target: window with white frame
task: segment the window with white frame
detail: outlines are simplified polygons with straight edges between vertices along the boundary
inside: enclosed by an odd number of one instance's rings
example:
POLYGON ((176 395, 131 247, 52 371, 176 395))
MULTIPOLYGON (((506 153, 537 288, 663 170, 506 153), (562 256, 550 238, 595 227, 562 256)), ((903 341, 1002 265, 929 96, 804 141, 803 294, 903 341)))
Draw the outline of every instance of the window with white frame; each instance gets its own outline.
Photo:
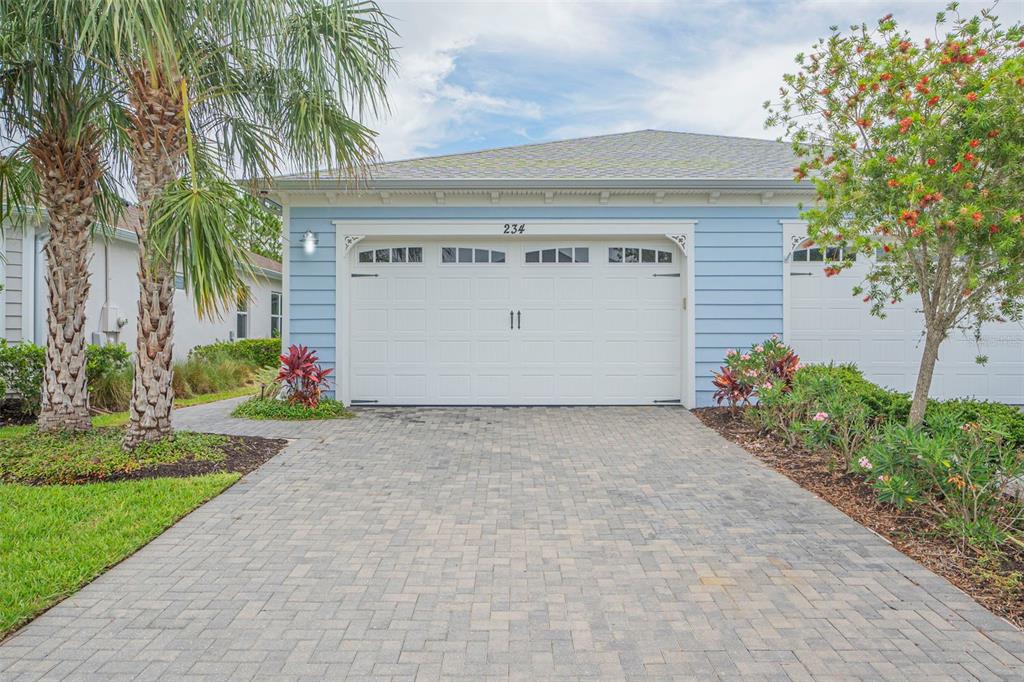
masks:
POLYGON ((236 328, 235 333, 237 339, 243 339, 248 338, 249 304, 248 300, 245 296, 240 296, 238 301, 236 315, 236 328))
POLYGON ((272 338, 280 338, 282 329, 282 312, 283 298, 281 292, 271 292, 270 299, 270 329, 272 338))

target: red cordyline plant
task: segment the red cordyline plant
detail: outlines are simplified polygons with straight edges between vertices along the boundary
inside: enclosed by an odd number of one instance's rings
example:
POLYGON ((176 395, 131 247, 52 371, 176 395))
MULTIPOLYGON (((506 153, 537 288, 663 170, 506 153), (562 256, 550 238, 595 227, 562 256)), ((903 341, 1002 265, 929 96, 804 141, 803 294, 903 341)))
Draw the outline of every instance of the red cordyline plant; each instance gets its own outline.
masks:
POLYGON ((289 403, 300 404, 309 408, 316 408, 320 402, 322 391, 328 387, 327 377, 334 371, 329 368, 325 369, 318 364, 318 357, 316 352, 303 345, 293 345, 288 348, 288 353, 280 356, 282 365, 276 380, 287 386, 289 403))

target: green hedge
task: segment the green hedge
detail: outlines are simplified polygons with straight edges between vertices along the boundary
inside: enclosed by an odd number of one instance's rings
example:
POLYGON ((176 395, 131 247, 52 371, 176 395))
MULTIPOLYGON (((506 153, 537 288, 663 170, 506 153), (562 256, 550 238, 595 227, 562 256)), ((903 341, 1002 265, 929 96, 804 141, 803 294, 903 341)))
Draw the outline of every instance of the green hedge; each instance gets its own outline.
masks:
POLYGON ((45 362, 45 348, 31 343, 9 343, 4 339, 0 339, 0 389, 0 398, 10 393, 17 396, 14 401, 17 410, 26 414, 37 414, 40 408, 43 377, 45 362))
POLYGON ((189 353, 189 359, 208 360, 223 358, 227 358, 253 364, 259 367, 280 366, 281 341, 278 337, 270 339, 246 339, 235 341, 223 341, 195 347, 189 353))
MULTIPOLYGON (((861 372, 854 365, 809 365, 800 369, 795 376, 792 392, 763 395, 760 402, 768 408, 788 408, 796 400, 802 401, 800 420, 804 420, 819 411, 829 412, 838 421, 845 417, 835 406, 837 398, 863 412, 865 423, 874 426, 906 423, 912 398, 907 394, 886 389, 864 378, 861 372)), ((947 401, 929 400, 925 416, 925 427, 931 430, 944 430, 951 424, 958 426, 971 422, 976 422, 1003 434, 1009 447, 1024 448, 1024 411, 1006 404, 970 399, 956 399, 947 401)), ((762 414, 762 420, 770 415, 762 414)))

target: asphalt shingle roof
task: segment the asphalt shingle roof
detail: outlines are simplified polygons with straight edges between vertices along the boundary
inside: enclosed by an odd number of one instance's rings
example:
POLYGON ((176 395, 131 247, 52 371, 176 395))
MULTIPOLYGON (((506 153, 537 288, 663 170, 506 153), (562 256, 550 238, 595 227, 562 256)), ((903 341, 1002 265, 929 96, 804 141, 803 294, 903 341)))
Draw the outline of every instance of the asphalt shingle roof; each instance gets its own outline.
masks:
MULTIPOLYGON (((378 165, 370 173, 371 181, 492 180, 735 180, 740 179, 791 180, 797 163, 788 144, 767 140, 653 130, 638 131, 391 162, 378 165)), ((281 180, 311 180, 311 175, 284 176, 281 180)), ((320 173, 320 179, 331 179, 331 173, 320 173)))

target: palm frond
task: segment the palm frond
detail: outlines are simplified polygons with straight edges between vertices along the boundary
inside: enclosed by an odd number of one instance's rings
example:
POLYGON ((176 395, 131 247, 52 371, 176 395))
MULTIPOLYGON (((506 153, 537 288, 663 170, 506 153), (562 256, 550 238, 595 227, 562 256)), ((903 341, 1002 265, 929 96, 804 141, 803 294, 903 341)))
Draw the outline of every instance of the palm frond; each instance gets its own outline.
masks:
POLYGON ((165 188, 151 207, 152 217, 145 237, 155 261, 176 263, 182 274, 185 288, 189 293, 201 318, 219 317, 240 299, 247 296, 246 279, 255 276, 248 253, 238 239, 239 226, 252 219, 250 206, 245 200, 245 195, 237 185, 225 178, 200 174, 194 177, 190 174, 181 177, 165 188))

